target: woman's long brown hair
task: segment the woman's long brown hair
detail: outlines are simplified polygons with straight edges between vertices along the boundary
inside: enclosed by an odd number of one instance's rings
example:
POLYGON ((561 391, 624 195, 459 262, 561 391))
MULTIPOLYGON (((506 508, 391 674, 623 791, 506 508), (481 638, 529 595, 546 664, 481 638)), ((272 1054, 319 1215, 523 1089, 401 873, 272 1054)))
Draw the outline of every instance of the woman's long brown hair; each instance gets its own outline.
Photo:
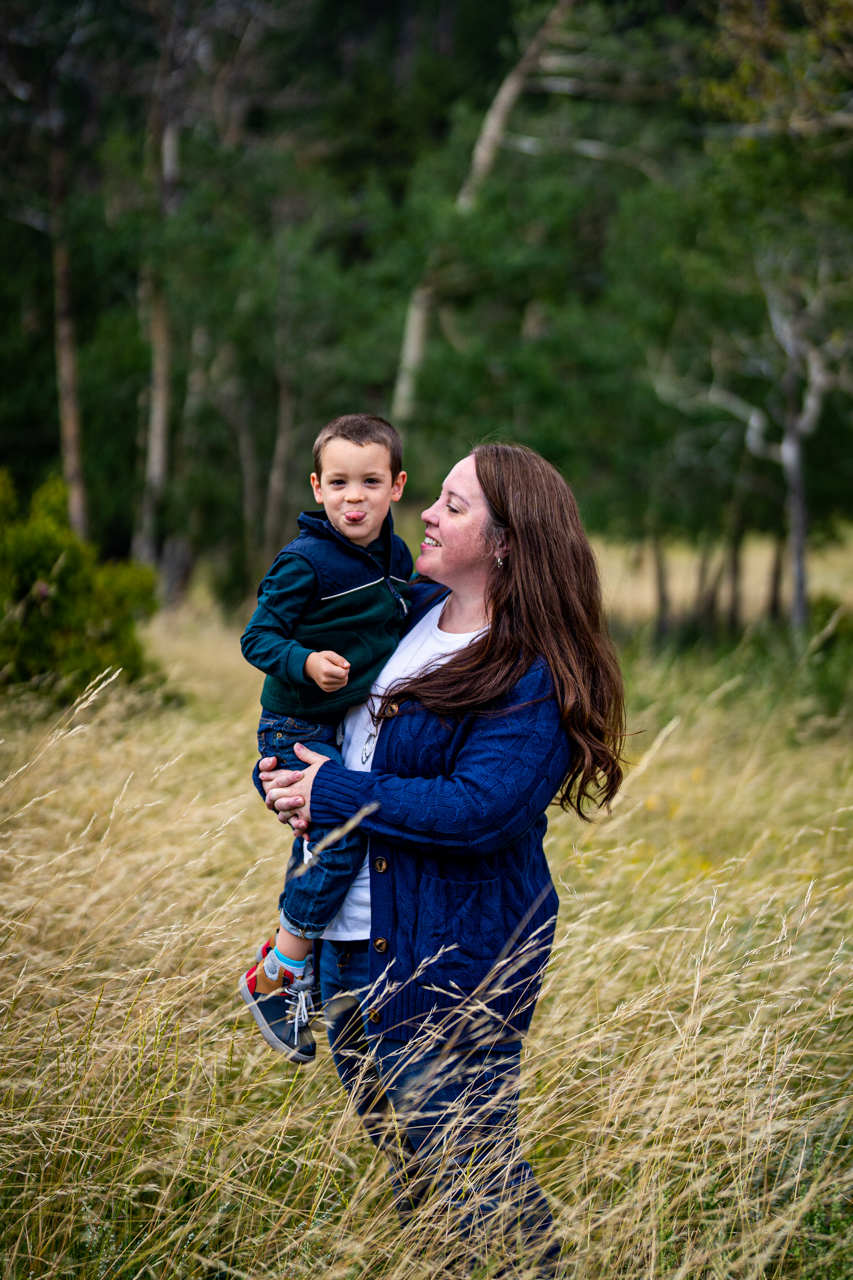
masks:
POLYGON ((470 712, 486 713, 506 696, 539 655, 547 662, 560 708, 562 725, 573 746, 570 765, 556 799, 586 819, 588 806, 609 806, 622 781, 621 758, 625 727, 622 677, 604 619, 598 570, 572 491, 556 469, 529 448, 489 442, 472 450, 478 478, 490 513, 484 534, 488 544, 501 550, 502 567, 495 559, 487 587, 486 604, 491 627, 446 663, 387 690, 376 715, 381 719, 391 701, 415 699, 436 714, 450 718, 470 712))

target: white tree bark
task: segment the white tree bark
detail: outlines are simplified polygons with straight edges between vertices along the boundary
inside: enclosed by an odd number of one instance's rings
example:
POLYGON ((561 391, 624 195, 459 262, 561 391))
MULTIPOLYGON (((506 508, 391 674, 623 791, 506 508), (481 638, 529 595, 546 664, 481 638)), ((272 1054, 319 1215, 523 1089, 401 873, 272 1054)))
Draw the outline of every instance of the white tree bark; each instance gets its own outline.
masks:
POLYGON ((639 151, 616 147, 602 141, 593 139, 571 138, 553 140, 533 135, 524 135, 505 132, 501 145, 506 149, 533 156, 540 156, 555 152, 575 154, 585 158, 624 165, 638 170, 656 185, 665 185, 667 180, 663 168, 651 157, 639 151))
MULTIPOLYGON (((786 505, 793 579, 791 607, 791 625, 795 634, 802 636, 808 624, 807 551, 808 516, 803 465, 803 441, 817 430, 827 394, 838 382, 840 376, 830 374, 824 352, 808 333, 809 325, 821 320, 826 297, 832 286, 819 286, 802 311, 789 305, 784 295, 760 269, 759 274, 774 335, 785 356, 785 372, 780 382, 788 391, 783 436, 778 456, 785 478, 787 493, 786 505), (803 376, 806 383, 798 404, 793 389, 803 376)), ((826 341, 827 348, 835 345, 834 335, 826 341)), ((823 263, 819 275, 825 274, 823 263)))
MULTIPOLYGON (((528 77, 535 68, 550 38, 571 7, 573 0, 558 0, 520 59, 501 84, 484 118, 474 147, 468 172, 456 198, 456 209, 464 216, 472 211, 481 188, 491 172, 505 133, 510 115, 522 92, 528 77)), ((401 427, 411 420, 415 409, 418 377, 425 355, 434 296, 427 269, 413 291, 408 304, 391 410, 392 419, 401 427)))
MULTIPOLYGON (((139 524, 133 540, 133 556, 146 563, 156 566, 159 558, 158 533, 158 513, 168 476, 168 447, 171 388, 172 351, 167 299, 163 279, 146 270, 142 283, 142 290, 146 298, 148 318, 148 334, 151 351, 151 383, 144 483, 139 524)), ((174 212, 179 172, 179 129, 177 120, 169 119, 163 127, 159 149, 159 176, 162 212, 166 219, 174 212)))
POLYGON ((68 497, 69 522, 72 529, 81 539, 86 539, 88 531, 85 489, 82 468, 82 436, 77 373, 77 353, 73 327, 67 244, 62 237, 53 236, 52 241, 55 311, 54 328, 62 466, 68 497))
POLYGON ((68 497, 68 514, 71 528, 82 540, 88 536, 87 506, 82 461, 82 431, 78 384, 78 361, 73 319, 73 299, 70 272, 70 259, 65 227, 64 210, 66 172, 66 159, 61 128, 57 128, 52 139, 50 159, 50 215, 48 227, 51 244, 54 288, 54 337, 62 466, 68 497))
POLYGON ((473 153, 469 171, 456 199, 456 208, 465 214, 473 208, 478 194, 484 182, 491 172, 508 123, 509 117, 523 90, 528 77, 535 69, 544 50, 554 31, 569 11, 573 0, 558 0, 545 22, 533 38, 519 61, 504 79, 483 120, 473 153))
POLYGON ((403 339, 392 403, 391 414, 392 420, 402 425, 410 421, 414 411, 417 379, 425 354, 434 292, 430 286, 420 283, 412 293, 407 309, 403 339))
POLYGON ((143 286, 147 304, 149 341, 152 355, 152 369, 144 483, 139 527, 134 538, 133 555, 142 562, 155 565, 158 558, 157 535, 157 512, 165 487, 168 470, 168 436, 171 396, 171 342, 165 291, 161 283, 149 279, 143 286))
POLYGON ((796 288, 796 298, 776 281, 761 262, 757 272, 765 298, 771 332, 782 356, 774 378, 786 407, 778 420, 783 432, 780 444, 766 440, 769 423, 767 412, 715 381, 705 388, 675 374, 667 359, 650 360, 651 378, 659 399, 687 413, 709 406, 720 408, 746 425, 745 446, 753 455, 779 464, 785 479, 788 535, 793 581, 790 615, 792 631, 801 636, 808 623, 807 533, 808 516, 803 465, 803 443, 819 426, 827 394, 836 387, 849 387, 849 373, 845 362, 849 342, 840 342, 836 332, 825 333, 824 311, 828 298, 840 287, 831 283, 829 268, 821 263, 816 289, 796 288))

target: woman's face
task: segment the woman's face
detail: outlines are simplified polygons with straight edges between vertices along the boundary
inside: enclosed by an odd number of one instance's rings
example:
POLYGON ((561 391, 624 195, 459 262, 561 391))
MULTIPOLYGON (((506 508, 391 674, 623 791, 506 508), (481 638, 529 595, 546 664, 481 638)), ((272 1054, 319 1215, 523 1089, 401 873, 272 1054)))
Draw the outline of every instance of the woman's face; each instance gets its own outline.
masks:
POLYGON ((486 544, 484 533, 488 518, 486 501, 477 478, 475 460, 470 454, 455 465, 444 482, 440 495, 432 506, 421 514, 425 524, 425 535, 415 567, 418 572, 452 589, 482 581, 483 588, 495 551, 486 544))

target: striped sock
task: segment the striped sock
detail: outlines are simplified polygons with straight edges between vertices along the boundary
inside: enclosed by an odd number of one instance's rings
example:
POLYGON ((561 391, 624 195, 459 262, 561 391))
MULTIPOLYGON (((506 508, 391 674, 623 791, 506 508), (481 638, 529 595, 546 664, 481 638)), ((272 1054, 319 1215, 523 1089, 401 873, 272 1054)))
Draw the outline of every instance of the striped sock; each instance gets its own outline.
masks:
POLYGON ((265 957, 263 968, 266 975, 271 981, 276 981, 283 969, 290 980, 303 978, 307 960, 294 960, 282 954, 274 946, 265 957))

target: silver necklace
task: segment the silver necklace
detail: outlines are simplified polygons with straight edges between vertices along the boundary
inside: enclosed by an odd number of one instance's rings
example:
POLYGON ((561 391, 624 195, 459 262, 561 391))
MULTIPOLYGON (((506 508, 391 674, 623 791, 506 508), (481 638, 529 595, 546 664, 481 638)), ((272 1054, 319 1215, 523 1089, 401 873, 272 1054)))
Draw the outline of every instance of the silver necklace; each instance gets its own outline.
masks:
POLYGON ((378 730, 372 729, 368 735, 363 745, 361 753, 361 760, 362 764, 366 764, 373 752, 378 730))

